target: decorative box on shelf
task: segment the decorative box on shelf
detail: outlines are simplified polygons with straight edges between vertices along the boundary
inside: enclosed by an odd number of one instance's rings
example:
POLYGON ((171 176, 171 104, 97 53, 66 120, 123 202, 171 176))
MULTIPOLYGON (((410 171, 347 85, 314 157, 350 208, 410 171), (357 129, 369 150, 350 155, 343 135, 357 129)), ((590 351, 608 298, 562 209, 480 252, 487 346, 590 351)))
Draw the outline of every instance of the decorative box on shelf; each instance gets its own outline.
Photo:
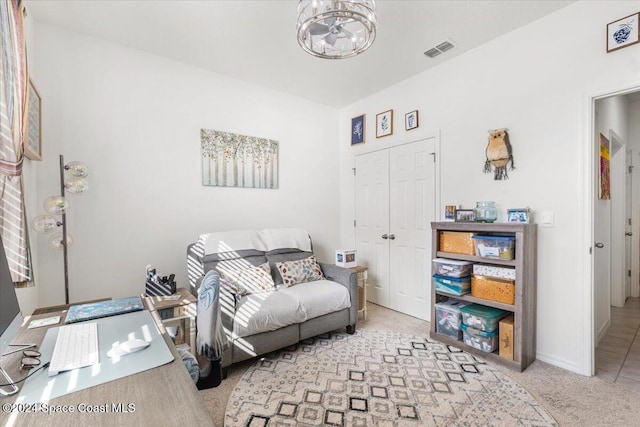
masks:
POLYGON ((336 255, 335 264, 338 266, 348 268, 352 268, 357 266, 356 259, 356 250, 344 250, 340 249, 336 251, 336 255))

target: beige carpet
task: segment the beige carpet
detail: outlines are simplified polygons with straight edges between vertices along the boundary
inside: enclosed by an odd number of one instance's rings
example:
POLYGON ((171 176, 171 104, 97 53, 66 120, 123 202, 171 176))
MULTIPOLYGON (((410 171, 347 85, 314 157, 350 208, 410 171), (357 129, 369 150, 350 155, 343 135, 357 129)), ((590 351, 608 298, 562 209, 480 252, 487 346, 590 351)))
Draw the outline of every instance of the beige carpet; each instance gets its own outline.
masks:
MULTIPOLYGON (((629 389, 621 385, 609 383, 596 377, 585 377, 536 361, 521 374, 501 367, 496 368, 525 388, 540 404, 544 406, 561 426, 640 426, 640 392, 629 389)), ((389 330, 411 335, 428 337, 428 323, 369 303, 369 311, 367 321, 359 320, 358 329, 369 330, 389 330)), ((227 379, 217 388, 201 391, 202 396, 212 414, 217 426, 223 426, 227 403, 234 388, 246 370, 254 364, 256 360, 250 360, 233 366, 227 379)))

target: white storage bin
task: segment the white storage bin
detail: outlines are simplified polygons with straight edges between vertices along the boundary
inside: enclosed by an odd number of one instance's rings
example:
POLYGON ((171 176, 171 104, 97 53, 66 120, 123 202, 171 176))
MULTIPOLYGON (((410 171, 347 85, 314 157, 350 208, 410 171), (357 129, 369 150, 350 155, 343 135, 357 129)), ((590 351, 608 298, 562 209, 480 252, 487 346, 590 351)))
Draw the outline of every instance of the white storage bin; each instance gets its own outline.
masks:
POLYGON ((444 276, 460 278, 461 277, 465 277, 470 275, 472 270, 473 262, 467 261, 454 260, 445 258, 437 258, 433 260, 434 274, 444 276))

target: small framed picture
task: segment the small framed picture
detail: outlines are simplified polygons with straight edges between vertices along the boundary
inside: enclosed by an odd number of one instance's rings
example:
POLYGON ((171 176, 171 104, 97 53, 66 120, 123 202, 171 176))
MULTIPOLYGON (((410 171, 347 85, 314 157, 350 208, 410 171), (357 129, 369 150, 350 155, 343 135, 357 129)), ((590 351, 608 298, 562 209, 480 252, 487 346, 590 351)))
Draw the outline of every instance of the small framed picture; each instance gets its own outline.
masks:
POLYGON ((405 114, 405 130, 409 131, 418 128, 419 125, 418 120, 418 112, 419 111, 415 110, 405 114))
POLYGON ((507 209, 507 222, 512 223, 529 223, 530 219, 530 214, 529 216, 530 208, 519 208, 517 209, 507 209))
POLYGON ((636 12, 636 13, 607 24, 607 53, 636 44, 640 42, 640 33, 639 24, 640 12, 636 12))
POLYGON ((475 222, 475 214, 473 209, 457 209, 455 213, 455 221, 458 222, 475 222))
POLYGON ((365 142, 365 114, 352 118, 351 123, 351 145, 360 144, 365 142))
POLYGON ((454 222, 456 219, 456 212, 457 206, 455 205, 445 205, 443 211, 443 221, 448 222, 454 222))
POLYGON ((383 112, 376 115, 376 138, 379 138, 391 135, 393 134, 393 110, 390 110, 383 112))

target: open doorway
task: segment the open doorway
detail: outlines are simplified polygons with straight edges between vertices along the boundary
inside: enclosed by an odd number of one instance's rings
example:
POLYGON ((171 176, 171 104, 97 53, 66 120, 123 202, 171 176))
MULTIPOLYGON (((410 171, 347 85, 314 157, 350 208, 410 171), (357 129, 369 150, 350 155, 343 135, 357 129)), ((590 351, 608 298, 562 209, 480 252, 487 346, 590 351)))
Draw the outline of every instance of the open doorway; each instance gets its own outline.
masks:
POLYGON ((631 384, 637 389, 640 382, 640 338, 638 332, 640 328, 640 246, 640 192, 633 189, 640 189, 639 167, 633 174, 635 166, 640 164, 640 92, 637 87, 634 92, 619 93, 601 96, 593 99, 593 157, 594 161, 593 222, 593 311, 594 373, 607 381, 631 384))

